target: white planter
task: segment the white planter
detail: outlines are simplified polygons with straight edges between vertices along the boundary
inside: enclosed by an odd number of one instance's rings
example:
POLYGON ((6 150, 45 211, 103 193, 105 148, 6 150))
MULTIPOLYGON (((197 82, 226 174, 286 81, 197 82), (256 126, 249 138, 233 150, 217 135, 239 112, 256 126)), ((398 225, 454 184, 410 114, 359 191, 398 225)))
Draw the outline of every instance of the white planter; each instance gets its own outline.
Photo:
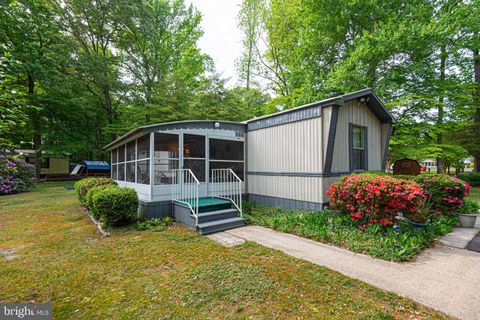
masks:
POLYGON ((461 227, 468 228, 473 228, 475 225, 478 214, 459 214, 459 220, 461 227))

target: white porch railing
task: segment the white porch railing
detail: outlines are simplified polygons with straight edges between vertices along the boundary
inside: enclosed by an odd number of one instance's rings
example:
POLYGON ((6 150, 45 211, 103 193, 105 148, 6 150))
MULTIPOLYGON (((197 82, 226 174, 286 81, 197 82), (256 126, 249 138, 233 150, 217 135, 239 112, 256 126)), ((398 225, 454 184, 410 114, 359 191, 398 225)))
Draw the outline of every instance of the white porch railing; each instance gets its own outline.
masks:
POLYGON ((215 197, 230 200, 240 213, 240 217, 244 216, 243 215, 242 208, 242 180, 236 175, 232 169, 212 169, 210 179, 211 177, 211 182, 209 186, 209 192, 211 197, 215 197))
POLYGON ((196 177, 190 169, 173 169, 172 190, 172 201, 180 203, 188 206, 196 220, 196 225, 198 225, 198 216, 199 194, 199 187, 200 183, 196 177))

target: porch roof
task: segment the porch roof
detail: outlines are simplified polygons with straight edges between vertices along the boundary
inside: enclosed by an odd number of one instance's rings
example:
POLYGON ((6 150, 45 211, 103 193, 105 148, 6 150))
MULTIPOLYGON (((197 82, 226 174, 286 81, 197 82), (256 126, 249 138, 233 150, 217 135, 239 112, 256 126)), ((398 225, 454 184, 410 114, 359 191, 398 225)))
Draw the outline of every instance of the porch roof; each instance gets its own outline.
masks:
POLYGON ((104 149, 109 150, 114 148, 132 138, 139 137, 151 132, 159 130, 164 130, 197 129, 211 129, 230 130, 237 131, 246 132, 246 124, 242 123, 228 121, 206 120, 189 120, 183 121, 168 122, 156 124, 149 125, 138 127, 128 132, 114 141, 105 146, 104 149), (218 122, 219 127, 214 126, 218 122))

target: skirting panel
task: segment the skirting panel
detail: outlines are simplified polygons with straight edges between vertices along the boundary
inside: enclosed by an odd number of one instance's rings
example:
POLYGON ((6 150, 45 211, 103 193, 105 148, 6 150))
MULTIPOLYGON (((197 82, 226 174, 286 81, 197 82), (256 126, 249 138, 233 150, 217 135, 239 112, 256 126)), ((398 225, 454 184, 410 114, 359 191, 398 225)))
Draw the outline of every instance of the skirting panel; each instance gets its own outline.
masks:
POLYGON ((158 201, 150 202, 140 201, 138 209, 138 214, 140 218, 150 219, 151 218, 156 218, 173 217, 172 202, 170 201, 158 201))
POLYGON ((328 203, 317 203, 298 200, 281 198, 254 194, 248 194, 248 200, 255 203, 267 205, 278 206, 282 207, 282 208, 291 210, 296 209, 305 209, 315 211, 320 211, 327 207, 328 203))

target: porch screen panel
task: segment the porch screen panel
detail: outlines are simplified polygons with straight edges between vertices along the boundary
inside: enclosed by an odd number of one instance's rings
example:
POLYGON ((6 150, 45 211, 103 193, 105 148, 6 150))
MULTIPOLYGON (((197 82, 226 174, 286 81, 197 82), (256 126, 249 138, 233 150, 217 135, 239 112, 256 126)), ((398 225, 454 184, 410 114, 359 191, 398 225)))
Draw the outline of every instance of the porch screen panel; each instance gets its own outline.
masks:
POLYGON ((173 180, 173 174, 172 170, 179 168, 179 134, 155 133, 154 136, 154 185, 171 184, 173 180))
POLYGON ((144 184, 150 184, 150 172, 149 168, 150 161, 148 160, 144 160, 140 161, 137 161, 137 169, 136 167, 137 173, 137 183, 144 184))
POLYGON ((209 142, 209 151, 210 159, 209 164, 210 170, 215 169, 230 169, 244 182, 244 142, 236 140, 210 139, 209 142))
POLYGON ((205 177, 206 154, 205 150, 206 146, 205 136, 199 135, 188 134, 184 134, 184 138, 183 155, 184 156, 183 167, 185 169, 190 169, 200 182, 205 182, 206 178, 205 177))

